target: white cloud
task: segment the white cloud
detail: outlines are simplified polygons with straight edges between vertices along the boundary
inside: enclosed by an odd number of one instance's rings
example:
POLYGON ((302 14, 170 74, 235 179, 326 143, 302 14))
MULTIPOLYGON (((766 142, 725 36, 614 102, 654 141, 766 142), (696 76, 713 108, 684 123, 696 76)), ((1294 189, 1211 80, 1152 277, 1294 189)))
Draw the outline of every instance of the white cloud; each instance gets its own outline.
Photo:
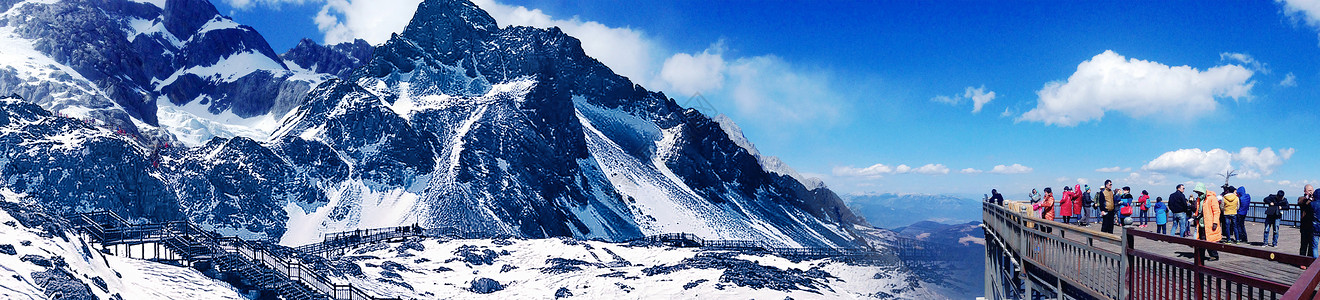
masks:
POLYGON ((965 99, 970 99, 973 103, 973 108, 972 113, 976 114, 980 112, 985 104, 995 99, 996 93, 992 91, 987 92, 986 87, 983 85, 979 87, 966 87, 963 94, 950 96, 940 95, 931 98, 931 101, 951 105, 958 105, 965 99))
POLYGON ((1177 174, 1192 178, 1207 178, 1212 177, 1231 169, 1232 154, 1222 149, 1214 149, 1206 152, 1199 149, 1181 149, 1165 153, 1143 166, 1141 170, 1171 174, 1177 174))
POLYGON ((722 56, 723 48, 721 41, 701 53, 696 54, 678 53, 665 60, 660 72, 660 79, 668 84, 670 90, 685 95, 692 95, 718 89, 723 86, 726 63, 722 56))
POLYGON ((978 174, 983 172, 984 171, 973 168, 966 168, 961 170, 960 169, 960 173, 967 174, 978 174))
POLYGON ((1076 182, 1079 184, 1086 185, 1090 184, 1089 183, 1089 180, 1085 178, 1077 178, 1076 182))
MULTIPOLYGON (((363 39, 373 44, 378 44, 384 42, 394 33, 401 32, 411 19, 422 0, 326 0, 321 9, 314 18, 319 30, 324 34, 324 41, 328 44, 350 42, 357 38, 363 39)), ((281 2, 277 0, 270 2, 281 2)))
POLYGON ((1287 73, 1284 79, 1280 81, 1279 86, 1284 87, 1295 87, 1297 86, 1296 77, 1293 72, 1288 72, 1290 73, 1287 73))
MULTIPOLYGON (((1155 173, 1148 173, 1144 174, 1136 172, 1132 172, 1125 178, 1119 181, 1125 185, 1136 186, 1159 186, 1168 185, 1166 175, 1155 173)), ((1133 192, 1139 192, 1139 188, 1138 191, 1133 192)))
POLYGON ((1258 171, 1264 175, 1272 175, 1275 169, 1280 166, 1294 154, 1296 150, 1292 148, 1287 148, 1279 149, 1277 153, 1269 147, 1263 149, 1259 149, 1255 147, 1245 147, 1233 155, 1234 160, 1242 163, 1244 167, 1247 167, 1249 171, 1258 171))
POLYGON ((1243 168, 1238 170, 1239 176, 1246 179, 1255 179, 1272 173, 1295 153, 1295 149, 1291 148, 1280 149, 1277 153, 1270 148, 1260 149, 1253 147, 1244 147, 1235 153, 1222 149, 1214 149, 1207 151, 1199 149, 1182 149, 1165 153, 1143 166, 1142 170, 1166 174, 1176 174, 1195 179, 1217 177, 1230 170, 1234 170, 1233 162, 1240 162, 1243 168))
POLYGON ((857 168, 849 166, 837 167, 833 168, 833 175, 843 177, 858 177, 879 178, 885 175, 902 174, 912 174, 941 175, 949 173, 949 168, 942 164, 929 164, 914 168, 904 164, 901 164, 895 167, 883 164, 877 164, 864 168, 857 168))
POLYGON ((1310 26, 1320 29, 1320 1, 1314 0, 1275 0, 1276 3, 1282 4, 1285 13, 1310 26))
POLYGON ((1101 119, 1107 111, 1118 111, 1136 118, 1154 114, 1184 118, 1215 110, 1217 106, 1216 98, 1231 98, 1237 100, 1250 97, 1250 91, 1255 82, 1248 80, 1254 75, 1253 71, 1239 65, 1221 65, 1203 71, 1187 66, 1171 67, 1157 62, 1126 58, 1112 51, 1107 50, 1079 64, 1076 71, 1065 81, 1050 82, 1036 93, 1039 97, 1037 107, 1023 114, 1018 120, 1043 122, 1047 125, 1072 126, 1088 121, 1101 119))
POLYGON ((1226 61, 1235 61, 1243 65, 1248 67, 1252 70, 1265 74, 1270 74, 1270 70, 1266 66, 1266 64, 1257 60, 1249 54, 1241 53, 1224 52, 1220 54, 1220 59, 1226 61))
POLYGON ((991 91, 987 93, 984 85, 978 88, 967 87, 963 96, 967 98, 972 99, 974 106, 972 113, 974 114, 979 113, 985 104, 993 100, 996 96, 995 92, 991 91))
POLYGON ((802 70, 773 55, 740 58, 731 63, 728 69, 729 80, 728 85, 733 89, 728 91, 736 107, 744 118, 762 120, 769 122, 796 124, 815 121, 834 121, 839 116, 842 105, 842 97, 829 85, 832 81, 829 74, 802 70))
POLYGON ((567 20, 554 18, 537 9, 528 9, 522 6, 504 5, 491 0, 474 0, 473 2, 486 11, 502 26, 527 26, 541 28, 559 27, 562 31, 581 40, 584 52, 607 66, 616 73, 628 77, 633 81, 640 84, 649 83, 656 72, 659 59, 654 55, 659 46, 656 42, 647 37, 644 32, 626 27, 610 27, 595 21, 585 21, 575 17, 567 20))
POLYGON ((1100 168, 1095 170, 1096 172, 1107 173, 1127 172, 1131 172, 1131 168, 1124 168, 1116 166, 1112 167, 1100 168))
POLYGON ((1019 174, 1030 173, 1034 168, 1027 167, 1020 164, 1014 164, 1012 165, 998 165, 991 169, 988 173, 999 174, 1019 174))

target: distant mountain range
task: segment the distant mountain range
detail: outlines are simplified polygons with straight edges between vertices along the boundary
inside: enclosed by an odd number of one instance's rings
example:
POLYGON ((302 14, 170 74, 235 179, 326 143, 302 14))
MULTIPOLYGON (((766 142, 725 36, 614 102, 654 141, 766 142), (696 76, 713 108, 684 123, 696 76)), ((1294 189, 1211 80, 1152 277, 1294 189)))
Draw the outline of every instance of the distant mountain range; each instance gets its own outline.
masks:
POLYGON ((882 194, 850 194, 841 196, 851 209, 874 226, 891 229, 910 225, 922 221, 933 221, 946 224, 964 223, 981 219, 981 205, 979 201, 945 195, 899 194, 886 193, 882 194))

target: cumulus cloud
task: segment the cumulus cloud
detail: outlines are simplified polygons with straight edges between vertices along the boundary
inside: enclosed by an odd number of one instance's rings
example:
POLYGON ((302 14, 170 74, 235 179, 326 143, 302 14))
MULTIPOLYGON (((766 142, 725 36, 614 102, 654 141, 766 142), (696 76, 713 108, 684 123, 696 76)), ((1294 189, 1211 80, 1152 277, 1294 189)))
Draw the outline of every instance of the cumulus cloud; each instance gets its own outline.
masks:
POLYGON ((474 0, 473 2, 486 11, 502 26, 527 26, 541 28, 558 27, 566 33, 581 40, 584 52, 612 69, 615 73, 628 77, 635 82, 644 84, 650 82, 656 71, 655 65, 659 60, 655 53, 659 46, 655 41, 646 36, 644 32, 627 27, 612 27, 593 21, 585 21, 575 17, 568 19, 556 19, 538 9, 528 9, 522 6, 504 5, 491 0, 474 0))
POLYGON ((1189 116, 1215 110, 1217 106, 1217 98, 1231 98, 1237 100, 1250 97, 1250 91, 1255 82, 1250 80, 1254 72, 1242 66, 1233 64, 1218 66, 1203 71, 1187 66, 1169 66, 1157 62, 1127 58, 1112 51, 1108 50, 1079 64, 1076 71, 1067 80, 1047 83, 1041 90, 1037 91, 1038 99, 1037 107, 1023 114, 1016 120, 1042 122, 1047 125, 1074 126, 1080 123, 1100 119, 1109 111, 1121 112, 1133 117, 1141 117, 1154 114, 1170 116, 1189 116))
POLYGON ((857 168, 849 166, 837 167, 833 168, 833 175, 843 177, 858 177, 879 178, 885 175, 902 174, 912 174, 941 175, 949 173, 949 168, 942 164, 929 164, 914 168, 904 164, 896 166, 891 166, 883 164, 877 164, 864 168, 857 168))
POLYGON ((961 170, 960 169, 960 173, 967 174, 978 174, 983 172, 984 171, 973 168, 966 168, 961 170))
POLYGON ((723 48, 722 41, 700 53, 694 54, 678 53, 665 60, 660 72, 660 79, 667 83, 670 89, 683 95, 691 95, 702 93, 721 88, 724 82, 724 75, 726 67, 726 63, 722 56, 723 48))
POLYGON ((1131 168, 1124 168, 1116 166, 1112 167, 1101 168, 1094 170, 1097 172, 1106 173, 1131 172, 1131 168))
POLYGON ((1279 86, 1284 87, 1295 87, 1297 86, 1296 77, 1293 72, 1288 72, 1290 73, 1287 73, 1284 79, 1280 81, 1279 86))
POLYGON ((329 44, 350 42, 357 38, 363 39, 373 44, 378 44, 384 42, 394 33, 401 32, 411 19, 421 1, 413 0, 326 0, 313 20, 324 35, 324 41, 329 44))
POLYGON ((942 95, 938 95, 932 98, 931 101, 950 105, 957 105, 966 99, 970 99, 973 103, 973 108, 972 113, 976 114, 981 111, 985 104, 995 99, 996 93, 992 91, 987 91, 984 85, 977 87, 966 87, 963 93, 959 95, 950 96, 942 95))
MULTIPOLYGON (((1157 186, 1168 185, 1167 179, 1166 175, 1155 173, 1145 173, 1131 172, 1127 177, 1120 180, 1124 185, 1141 186, 1157 186)), ((1139 192, 1138 190, 1133 192, 1139 192)))
POLYGON ((1014 164, 1012 165, 998 165, 991 169, 988 173, 999 174, 1019 174, 1030 173, 1034 168, 1027 167, 1020 164, 1014 164))
POLYGON ((1260 149, 1253 147, 1245 147, 1237 152, 1232 152, 1222 149, 1214 149, 1207 151, 1199 149, 1182 149, 1165 153, 1144 165, 1141 170, 1165 174, 1176 174, 1191 178, 1210 178, 1219 176, 1233 169, 1233 162, 1239 162, 1243 168, 1239 172, 1243 178, 1252 179, 1271 174, 1295 153, 1295 149, 1291 148, 1281 149, 1277 152, 1270 148, 1260 149))

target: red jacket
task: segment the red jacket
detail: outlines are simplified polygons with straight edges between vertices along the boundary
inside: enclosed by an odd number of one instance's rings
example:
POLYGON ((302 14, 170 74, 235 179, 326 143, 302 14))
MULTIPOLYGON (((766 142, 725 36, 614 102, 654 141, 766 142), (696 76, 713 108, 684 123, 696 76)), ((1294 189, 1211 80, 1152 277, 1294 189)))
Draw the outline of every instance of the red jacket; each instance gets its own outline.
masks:
POLYGON ((1060 200, 1060 216, 1068 217, 1073 215, 1073 208, 1072 191, 1064 191, 1060 200))
POLYGON ((1148 210, 1147 201, 1151 198, 1147 195, 1143 195, 1138 198, 1136 205, 1142 210, 1148 210))
POLYGON ((1073 191, 1073 201, 1072 199, 1073 207, 1073 216, 1081 216, 1083 213, 1083 203, 1082 199, 1085 192, 1081 190, 1081 185, 1075 185, 1073 191))

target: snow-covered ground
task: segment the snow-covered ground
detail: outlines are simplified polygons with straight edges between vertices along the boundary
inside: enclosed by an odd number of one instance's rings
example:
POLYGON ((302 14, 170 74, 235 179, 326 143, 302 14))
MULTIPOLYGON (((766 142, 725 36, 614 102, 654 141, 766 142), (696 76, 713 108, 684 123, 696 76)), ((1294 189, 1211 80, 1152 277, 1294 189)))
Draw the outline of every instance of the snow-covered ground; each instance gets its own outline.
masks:
POLYGON ((380 296, 408 299, 551 299, 565 297, 571 299, 696 299, 700 298, 775 299, 891 299, 943 299, 901 266, 873 266, 853 265, 827 260, 794 262, 780 257, 702 251, 690 248, 628 246, 624 244, 551 238, 519 240, 449 240, 427 239, 369 245, 348 251, 347 255, 337 258, 335 265, 350 265, 347 269, 360 268, 360 273, 347 272, 342 279, 380 296), (483 294, 473 290, 473 282, 489 278, 503 286, 501 290, 483 294))
MULTIPOLYGON (((0 299, 48 299, 39 282, 51 280, 68 291, 78 291, 89 292, 98 299, 115 299, 116 294, 122 299, 246 299, 226 283, 214 280, 193 269, 103 254, 94 250, 82 237, 71 235, 66 239, 59 235, 51 236, 42 229, 26 227, 7 211, 0 210, 0 299)), ((5 199, 15 199, 13 193, 4 193, 5 199)), ((71 297, 78 294, 66 292, 64 297, 71 297)))

